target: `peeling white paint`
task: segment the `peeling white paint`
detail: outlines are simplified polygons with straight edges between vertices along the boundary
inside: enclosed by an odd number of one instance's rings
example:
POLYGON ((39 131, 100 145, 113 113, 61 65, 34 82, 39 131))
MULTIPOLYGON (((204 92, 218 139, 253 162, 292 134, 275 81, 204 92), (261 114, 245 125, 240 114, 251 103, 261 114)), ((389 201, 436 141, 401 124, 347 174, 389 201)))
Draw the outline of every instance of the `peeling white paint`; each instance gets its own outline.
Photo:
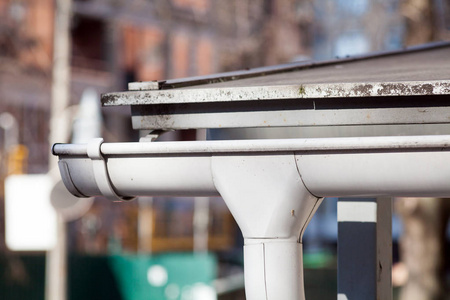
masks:
POLYGON ((439 80, 437 81, 422 81, 354 83, 310 84, 305 84, 277 86, 258 86, 238 87, 216 88, 201 87, 191 88, 184 88, 169 90, 137 91, 111 93, 102 95, 103 106, 137 105, 150 104, 169 104, 219 102, 249 101, 260 100, 295 99, 330 98, 403 96, 445 95, 450 94, 450 80, 439 80))

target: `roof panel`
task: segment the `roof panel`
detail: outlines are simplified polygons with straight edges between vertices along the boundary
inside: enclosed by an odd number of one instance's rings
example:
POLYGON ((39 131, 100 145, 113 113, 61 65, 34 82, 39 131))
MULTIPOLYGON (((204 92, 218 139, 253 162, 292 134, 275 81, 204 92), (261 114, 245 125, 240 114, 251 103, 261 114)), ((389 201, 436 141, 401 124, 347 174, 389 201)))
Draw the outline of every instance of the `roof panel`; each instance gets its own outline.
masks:
MULTIPOLYGON (((228 82, 214 84, 210 84, 208 88, 232 87, 270 86, 281 85, 315 84, 348 83, 379 83, 398 82, 427 81, 450 80, 450 47, 400 55, 396 55, 384 57, 370 58, 358 61, 340 63, 338 59, 334 64, 321 67, 320 66, 298 71, 244 79, 228 82)), ((190 88, 203 88, 206 86, 196 86, 190 88)))
POLYGON ((450 43, 441 43, 436 45, 410 51, 379 54, 360 58, 339 60, 322 63, 306 63, 294 65, 278 66, 234 73, 213 75, 209 77, 173 80, 150 86, 162 89, 104 94, 102 98, 104 106, 119 105, 135 105, 220 102, 289 99, 305 99, 367 97, 450 95, 450 43))

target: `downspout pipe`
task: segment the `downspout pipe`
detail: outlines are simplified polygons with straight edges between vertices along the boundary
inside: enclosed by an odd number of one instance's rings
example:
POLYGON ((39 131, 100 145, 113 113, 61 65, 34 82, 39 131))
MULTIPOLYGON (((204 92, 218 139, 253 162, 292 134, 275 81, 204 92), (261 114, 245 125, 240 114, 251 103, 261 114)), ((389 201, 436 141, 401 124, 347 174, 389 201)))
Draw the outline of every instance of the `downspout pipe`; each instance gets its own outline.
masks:
POLYGON ((450 136, 412 136, 408 137, 383 137, 316 139, 218 141, 127 143, 109 144, 98 138, 86 145, 55 144, 52 152, 59 157, 59 167, 66 187, 75 195, 81 197, 104 195, 114 200, 123 201, 140 195, 203 196, 222 196, 238 224, 244 236, 244 259, 246 296, 248 300, 304 299, 302 256, 302 235, 324 196, 399 196, 422 197, 450 197, 450 164, 446 164, 450 159, 450 136))

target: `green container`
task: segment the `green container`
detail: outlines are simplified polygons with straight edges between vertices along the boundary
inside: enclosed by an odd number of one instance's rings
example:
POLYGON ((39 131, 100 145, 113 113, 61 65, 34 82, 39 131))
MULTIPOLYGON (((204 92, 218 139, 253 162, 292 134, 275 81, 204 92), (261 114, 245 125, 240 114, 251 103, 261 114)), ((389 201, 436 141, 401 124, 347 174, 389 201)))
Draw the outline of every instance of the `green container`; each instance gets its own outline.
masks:
POLYGON ((125 300, 197 300, 200 294, 202 298, 212 300, 217 299, 215 292, 211 286, 212 281, 216 278, 217 270, 217 262, 215 256, 208 254, 176 253, 161 254, 149 256, 147 255, 119 255, 110 257, 110 262, 123 298, 125 300))

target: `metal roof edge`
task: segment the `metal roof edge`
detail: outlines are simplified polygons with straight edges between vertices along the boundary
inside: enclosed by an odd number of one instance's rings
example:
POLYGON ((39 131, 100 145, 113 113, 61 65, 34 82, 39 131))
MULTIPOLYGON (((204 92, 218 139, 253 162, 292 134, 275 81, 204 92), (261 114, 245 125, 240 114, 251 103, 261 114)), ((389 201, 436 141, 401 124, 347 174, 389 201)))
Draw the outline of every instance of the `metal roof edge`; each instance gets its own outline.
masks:
POLYGON ((277 100, 302 99, 343 98, 366 97, 411 96, 446 95, 450 94, 450 80, 436 80, 434 81, 404 81, 400 82, 332 83, 317 84, 313 83, 287 85, 243 87, 236 88, 228 87, 217 89, 209 88, 206 84, 204 88, 135 91, 108 93, 102 95, 102 102, 103 106, 108 106, 162 104, 175 104, 231 102, 277 100))
MULTIPOLYGON (((320 61, 311 61, 297 62, 256 68, 245 70, 235 71, 223 73, 219 73, 205 76, 198 76, 175 79, 156 81, 158 85, 158 89, 172 89, 184 87, 209 84, 262 76, 290 72, 319 67, 327 66, 335 64, 341 64, 364 60, 389 56, 400 55, 446 47, 450 47, 450 41, 440 41, 418 45, 390 51, 382 51, 336 59, 320 61)), ((146 84, 144 81, 142 84, 146 84)))

